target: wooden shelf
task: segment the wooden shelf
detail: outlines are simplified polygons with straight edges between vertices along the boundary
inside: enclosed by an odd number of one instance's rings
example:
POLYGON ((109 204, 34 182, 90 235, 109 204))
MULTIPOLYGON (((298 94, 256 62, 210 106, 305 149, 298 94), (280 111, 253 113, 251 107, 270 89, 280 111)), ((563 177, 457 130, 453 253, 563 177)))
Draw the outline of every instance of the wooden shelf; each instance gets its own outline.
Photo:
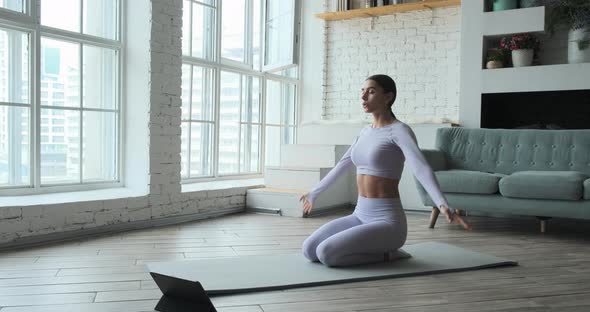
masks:
POLYGON ((457 6, 461 4, 461 0, 425 0, 423 1, 398 4, 376 7, 343 11, 316 14, 316 17, 329 21, 343 20, 347 19, 369 17, 373 17, 393 14, 396 13, 413 11, 445 7, 453 6, 457 6))

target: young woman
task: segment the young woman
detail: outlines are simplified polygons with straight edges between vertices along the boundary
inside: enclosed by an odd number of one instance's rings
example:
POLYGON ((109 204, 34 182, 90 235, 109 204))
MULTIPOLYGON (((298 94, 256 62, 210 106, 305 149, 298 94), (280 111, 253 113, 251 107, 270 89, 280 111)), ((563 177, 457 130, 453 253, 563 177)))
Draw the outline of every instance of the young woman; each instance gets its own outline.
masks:
POLYGON ((342 158, 330 172, 313 190, 301 196, 300 201, 304 202, 304 213, 308 214, 312 209, 315 198, 333 182, 340 174, 345 173, 353 164, 357 169, 358 200, 354 212, 350 215, 333 220, 323 225, 304 241, 303 252, 306 258, 312 261, 319 261, 328 266, 344 266, 393 260, 398 249, 404 245, 407 235, 407 221, 399 197, 398 186, 405 160, 418 180, 424 187, 448 222, 457 222, 467 229, 471 229, 469 225, 449 207, 431 168, 426 161, 417 145, 415 135, 409 126, 396 119, 391 109, 396 97, 396 86, 394 80, 386 75, 375 75, 366 79, 361 90, 362 105, 364 112, 373 114, 373 124, 363 128, 355 141, 342 158))

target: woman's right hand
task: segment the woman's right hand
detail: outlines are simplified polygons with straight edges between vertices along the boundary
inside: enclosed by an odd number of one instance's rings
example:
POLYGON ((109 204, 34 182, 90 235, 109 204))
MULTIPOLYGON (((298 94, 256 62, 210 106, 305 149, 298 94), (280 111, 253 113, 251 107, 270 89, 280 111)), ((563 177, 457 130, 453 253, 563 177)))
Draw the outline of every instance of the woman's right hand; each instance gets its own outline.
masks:
POLYGON ((302 195, 299 200, 301 202, 303 202, 303 209, 304 215, 309 215, 313 207, 313 204, 309 201, 308 197, 309 193, 306 193, 302 195))
POLYGON ((461 225, 465 230, 472 230, 472 226, 465 221, 461 216, 454 211, 443 205, 442 204, 439 208, 440 211, 445 217, 449 223, 457 223, 461 225))

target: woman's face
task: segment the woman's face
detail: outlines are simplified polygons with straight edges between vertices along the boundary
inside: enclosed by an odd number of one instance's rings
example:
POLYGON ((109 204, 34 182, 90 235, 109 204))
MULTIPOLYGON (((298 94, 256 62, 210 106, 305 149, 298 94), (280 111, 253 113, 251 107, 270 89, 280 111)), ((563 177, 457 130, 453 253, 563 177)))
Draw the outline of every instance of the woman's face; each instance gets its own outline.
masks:
POLYGON ((390 111, 390 107, 388 103, 392 100, 392 92, 385 93, 382 87, 378 83, 373 80, 366 80, 361 90, 361 94, 362 106, 365 113, 384 113, 390 111))

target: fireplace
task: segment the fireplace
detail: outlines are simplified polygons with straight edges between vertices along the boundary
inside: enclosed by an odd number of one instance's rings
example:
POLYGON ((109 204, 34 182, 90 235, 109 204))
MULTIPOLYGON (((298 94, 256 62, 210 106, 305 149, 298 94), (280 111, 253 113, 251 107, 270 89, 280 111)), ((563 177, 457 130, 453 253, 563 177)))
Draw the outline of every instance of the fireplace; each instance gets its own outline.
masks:
POLYGON ((527 129, 590 129, 590 90, 568 90, 564 91, 526 92, 482 94, 481 115, 481 128, 527 129))

